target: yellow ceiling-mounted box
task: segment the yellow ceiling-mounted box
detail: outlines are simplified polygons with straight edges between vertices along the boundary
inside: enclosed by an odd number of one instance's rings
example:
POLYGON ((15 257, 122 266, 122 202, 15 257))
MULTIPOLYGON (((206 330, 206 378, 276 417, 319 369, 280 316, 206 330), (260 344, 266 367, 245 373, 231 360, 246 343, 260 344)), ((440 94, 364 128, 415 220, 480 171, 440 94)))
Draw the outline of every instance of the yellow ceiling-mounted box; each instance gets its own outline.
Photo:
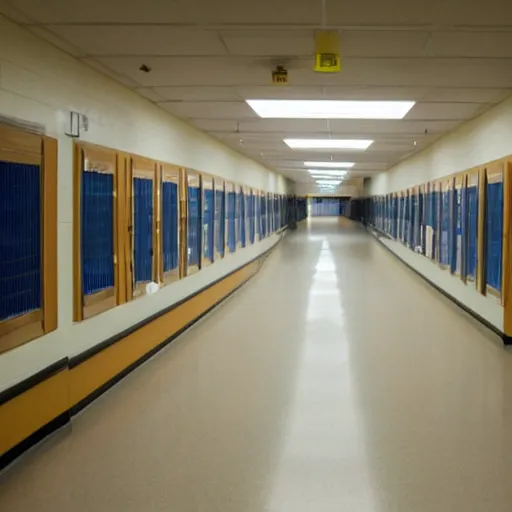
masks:
POLYGON ((340 46, 340 35, 338 30, 320 30, 315 32, 315 66, 314 70, 317 72, 332 73, 341 71, 340 46))

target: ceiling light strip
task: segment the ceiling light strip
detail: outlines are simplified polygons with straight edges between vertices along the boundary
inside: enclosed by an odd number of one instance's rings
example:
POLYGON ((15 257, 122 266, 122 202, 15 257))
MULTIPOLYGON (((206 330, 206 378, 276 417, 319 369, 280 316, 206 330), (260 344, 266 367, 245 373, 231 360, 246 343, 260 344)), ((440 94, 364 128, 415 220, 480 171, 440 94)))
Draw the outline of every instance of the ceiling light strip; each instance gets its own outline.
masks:
POLYGON ((403 119, 415 104, 415 101, 362 101, 330 100, 273 100, 251 99, 245 102, 262 118, 299 119, 403 119))
POLYGON ((373 140, 355 139, 284 139, 284 141, 291 149, 343 149, 366 150, 373 142, 373 140))

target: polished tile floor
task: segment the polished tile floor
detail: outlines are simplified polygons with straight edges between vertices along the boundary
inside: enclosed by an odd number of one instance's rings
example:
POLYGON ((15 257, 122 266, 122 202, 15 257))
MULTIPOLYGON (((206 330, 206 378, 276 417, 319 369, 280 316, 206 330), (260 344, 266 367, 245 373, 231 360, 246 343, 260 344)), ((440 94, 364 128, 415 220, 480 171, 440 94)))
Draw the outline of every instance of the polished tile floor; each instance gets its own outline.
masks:
POLYGON ((229 301, 84 411, 71 425, 35 449, 0 477, 0 510, 10 512, 386 512, 510 512, 512 508, 512 356, 492 336, 420 280, 361 229, 334 219, 316 219, 285 238, 258 275, 229 301))

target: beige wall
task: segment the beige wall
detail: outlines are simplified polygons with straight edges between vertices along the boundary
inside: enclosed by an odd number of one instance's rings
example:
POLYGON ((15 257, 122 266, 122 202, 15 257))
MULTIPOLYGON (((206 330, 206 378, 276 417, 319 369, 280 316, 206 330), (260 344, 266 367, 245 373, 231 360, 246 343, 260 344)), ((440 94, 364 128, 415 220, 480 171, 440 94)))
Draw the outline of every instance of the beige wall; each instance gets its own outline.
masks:
MULTIPOLYGON (((365 195, 380 195, 396 192, 446 176, 459 171, 463 171, 512 154, 512 99, 511 97, 474 120, 466 123, 442 138, 425 150, 401 162, 386 172, 380 174, 370 182, 365 195)), ((442 269, 435 263, 420 255, 414 253, 397 242, 385 239, 386 245, 405 261, 423 275, 499 329, 504 330, 504 319, 503 308, 494 297, 481 295, 475 288, 474 284, 465 284, 457 277, 442 269)))
POLYGON ((79 353, 194 292, 260 254, 277 242, 278 236, 273 236, 224 259, 197 274, 161 290, 153 296, 144 297, 78 324, 72 323, 72 165, 73 140, 65 135, 66 120, 70 109, 88 115, 90 129, 82 135, 81 140, 208 172, 238 183, 272 192, 286 193, 288 188, 286 179, 165 112, 145 99, 0 16, 0 115, 18 118, 45 126, 46 134, 59 140, 58 173, 58 207, 59 327, 57 331, 0 356, 0 391, 12 385, 40 369, 63 357, 79 353))
POLYGON ((443 137, 431 146, 411 157, 401 162, 386 172, 381 173, 372 179, 370 189, 371 195, 379 195, 398 191, 477 166, 508 155, 512 154, 512 98, 509 98, 477 118, 462 125, 457 129, 443 137))

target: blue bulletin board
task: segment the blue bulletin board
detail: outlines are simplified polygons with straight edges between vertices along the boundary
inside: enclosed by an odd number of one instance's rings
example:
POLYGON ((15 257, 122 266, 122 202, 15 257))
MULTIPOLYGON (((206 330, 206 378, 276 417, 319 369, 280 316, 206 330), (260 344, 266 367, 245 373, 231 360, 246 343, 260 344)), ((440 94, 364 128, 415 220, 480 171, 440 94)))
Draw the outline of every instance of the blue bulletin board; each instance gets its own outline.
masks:
POLYGON ((451 271, 459 275, 462 273, 463 240, 463 228, 462 223, 463 217, 462 213, 463 205, 463 196, 464 188, 463 177, 456 178, 455 187, 452 192, 453 208, 453 214, 450 228, 453 235, 450 247, 451 252, 450 259, 451 271))
POLYGON ((418 190, 411 191, 411 222, 410 245, 414 251, 419 244, 419 223, 420 219, 419 212, 419 199, 418 190))
POLYGON ((450 199, 451 190, 449 181, 442 182, 440 213, 440 246, 439 263, 443 266, 449 267, 450 263, 450 224, 451 220, 450 209, 450 199))
POLYGON ((501 294, 502 269, 503 227, 503 171, 501 165, 499 170, 487 171, 485 211, 486 217, 485 263, 487 291, 494 292, 501 294))
POLYGON ((392 222, 391 233, 392 237, 396 239, 398 234, 398 197, 397 195, 393 195, 392 200, 392 222))
POLYGON ((468 175, 466 194, 466 211, 467 227, 465 230, 466 234, 465 274, 467 281, 475 281, 477 273, 478 251, 478 225, 479 205, 478 182, 478 173, 468 175))

